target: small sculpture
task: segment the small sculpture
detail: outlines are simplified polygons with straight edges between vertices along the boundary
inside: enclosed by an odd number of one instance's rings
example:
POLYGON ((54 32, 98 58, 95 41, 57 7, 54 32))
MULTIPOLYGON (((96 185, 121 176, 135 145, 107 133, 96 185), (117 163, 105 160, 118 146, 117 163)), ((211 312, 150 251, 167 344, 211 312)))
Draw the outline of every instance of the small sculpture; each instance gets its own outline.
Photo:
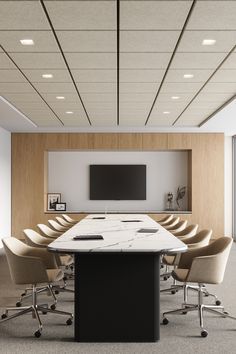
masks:
POLYGON ((168 192, 167 197, 167 210, 173 210, 173 194, 172 192, 168 192))
POLYGON ((186 188, 185 186, 183 187, 178 187, 176 197, 176 203, 178 207, 178 210, 180 210, 180 206, 179 201, 184 198, 186 192, 186 188))

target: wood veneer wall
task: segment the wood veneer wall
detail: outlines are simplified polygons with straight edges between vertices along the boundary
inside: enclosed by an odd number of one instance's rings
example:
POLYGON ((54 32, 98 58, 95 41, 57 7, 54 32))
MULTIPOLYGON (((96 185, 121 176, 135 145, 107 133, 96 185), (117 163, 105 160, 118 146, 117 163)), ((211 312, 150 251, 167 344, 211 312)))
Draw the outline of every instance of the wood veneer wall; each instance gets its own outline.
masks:
MULTIPOLYGON (((46 185, 47 178, 44 167, 46 156, 45 152, 53 150, 147 150, 151 151, 166 150, 193 150, 190 157, 192 169, 189 174, 192 181, 192 214, 181 216, 189 220, 189 223, 198 223, 201 228, 213 228, 213 238, 222 237, 224 230, 224 134, 186 134, 150 133, 65 133, 42 133, 38 134, 24 133, 13 133, 12 138, 12 235, 23 238, 22 229, 27 228, 36 228, 36 223, 45 223, 54 216, 44 212, 46 185)), ((81 219, 85 214, 72 215, 77 219, 81 219)), ((155 219, 160 218, 160 214, 149 214, 155 219)))

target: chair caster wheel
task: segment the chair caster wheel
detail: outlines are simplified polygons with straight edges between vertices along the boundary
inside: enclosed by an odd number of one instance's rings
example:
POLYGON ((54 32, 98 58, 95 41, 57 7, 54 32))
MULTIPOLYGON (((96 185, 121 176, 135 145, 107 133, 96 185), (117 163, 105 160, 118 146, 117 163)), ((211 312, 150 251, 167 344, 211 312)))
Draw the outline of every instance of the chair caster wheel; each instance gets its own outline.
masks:
POLYGON ((72 323, 72 319, 70 317, 66 322, 67 325, 71 325, 72 323))
POLYGON ((50 306, 51 310, 55 310, 56 309, 56 305, 54 304, 53 304, 50 306))
POLYGON ((204 338, 208 336, 208 332, 206 330, 202 330, 201 333, 201 337, 205 337, 204 338))
POLYGON ((55 290, 55 294, 58 295, 60 293, 59 290, 55 290))
POLYGON ((68 280, 67 276, 64 276, 63 279, 63 281, 67 281, 68 280))
POLYGON ((27 294, 25 293, 23 293, 22 292, 21 297, 23 297, 27 294))
POLYGON ((3 319, 7 318, 7 315, 6 314, 2 314, 1 319, 3 319))
POLYGON ((45 311, 43 311, 42 314, 45 315, 48 313, 45 311))
POLYGON ((22 305, 20 301, 16 302, 16 307, 21 307, 22 305))
POLYGON ((168 280, 168 277, 164 276, 166 277, 163 277, 163 280, 166 281, 168 280))
POLYGON ((226 311, 224 311, 223 313, 224 315, 228 315, 230 314, 226 311))
POLYGON ((163 323, 165 325, 166 325, 170 322, 169 321, 167 318, 163 318, 162 324, 163 323))
POLYGON ((175 295, 173 294, 176 294, 177 291, 176 290, 172 290, 171 293, 171 294, 175 295))
POLYGON ((35 337, 38 338, 41 336, 41 331, 39 330, 37 330, 34 334, 35 337))
POLYGON ((185 315, 187 314, 187 311, 183 311, 182 314, 185 315))
POLYGON ((203 294, 206 296, 204 297, 209 297, 209 294, 207 293, 203 294))
POLYGON ((221 304, 221 301, 220 300, 216 300, 215 304, 218 306, 222 305, 221 304))

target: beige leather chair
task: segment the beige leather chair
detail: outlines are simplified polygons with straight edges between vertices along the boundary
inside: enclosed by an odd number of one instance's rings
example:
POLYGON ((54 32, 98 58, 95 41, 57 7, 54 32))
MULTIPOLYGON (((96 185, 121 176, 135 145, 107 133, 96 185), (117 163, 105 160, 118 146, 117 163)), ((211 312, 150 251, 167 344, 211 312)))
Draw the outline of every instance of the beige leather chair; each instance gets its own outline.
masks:
POLYGON ((63 273, 61 269, 58 269, 55 259, 46 249, 30 247, 14 237, 10 237, 2 240, 6 254, 12 280, 16 285, 28 284, 32 284, 32 304, 28 306, 7 308, 2 317, 1 323, 27 313, 32 313, 32 316, 38 320, 38 330, 34 333, 35 337, 41 337, 42 325, 39 314, 41 312, 45 314, 49 312, 51 313, 69 316, 69 318, 66 323, 69 325, 72 324, 72 314, 68 312, 55 310, 44 305, 38 305, 37 298, 38 285, 46 284, 48 290, 54 298, 55 296, 52 290, 52 284, 57 281, 61 280, 63 277, 63 273), (8 313, 15 310, 15 313, 9 316, 8 313))
POLYGON ((72 224, 68 222, 61 217, 56 216, 58 217, 56 217, 57 222, 63 226, 68 227, 66 228, 71 228, 72 226, 72 224))
POLYGON ((37 226, 41 232, 41 234, 45 237, 56 239, 57 237, 61 236, 63 232, 56 231, 47 226, 48 225, 42 224, 37 224, 37 226))
POLYGON ((174 235, 179 238, 181 238, 181 240, 186 238, 186 239, 191 237, 195 235, 196 235, 198 228, 198 224, 192 224, 188 226, 184 229, 184 230, 176 232, 175 230, 174 235))
POLYGON ((198 290, 198 304, 194 305, 192 304, 188 304, 185 297, 181 308, 176 310, 165 312, 163 314, 163 324, 168 324, 167 315, 176 314, 186 314, 187 312, 197 310, 199 315, 201 332, 201 337, 205 337, 209 334, 204 327, 203 320, 203 310, 225 317, 236 319, 236 317, 233 317, 224 311, 224 306, 210 305, 203 304, 204 286, 203 284, 220 284, 223 280, 226 266, 231 247, 233 241, 232 238, 227 237, 223 237, 216 240, 209 245, 201 248, 191 250, 181 255, 178 267, 172 272, 172 276, 178 281, 182 282, 184 287, 185 294, 187 290, 185 284, 192 283, 197 284, 198 290))
POLYGON ((165 229, 169 227, 171 228, 175 226, 180 220, 180 218, 178 217, 173 217, 167 224, 163 225, 162 225, 165 229))
POLYGON ((51 228, 55 230, 56 231, 62 232, 63 233, 65 232, 70 228, 60 225, 57 221, 53 220, 49 219, 51 220, 48 220, 48 222, 51 228))
POLYGON ((182 220, 178 222, 178 223, 171 227, 170 226, 166 227, 166 231, 167 230, 172 233, 174 234, 175 232, 179 232, 185 229, 187 225, 187 220, 182 220))
POLYGON ((75 224, 79 221, 75 221, 77 220, 71 218, 71 217, 66 214, 62 214, 62 217, 68 222, 72 224, 75 224))
POLYGON ((168 224, 168 221, 169 223, 172 218, 173 218, 173 214, 169 215, 168 215, 158 221, 157 221, 160 225, 164 226, 162 225, 168 224))

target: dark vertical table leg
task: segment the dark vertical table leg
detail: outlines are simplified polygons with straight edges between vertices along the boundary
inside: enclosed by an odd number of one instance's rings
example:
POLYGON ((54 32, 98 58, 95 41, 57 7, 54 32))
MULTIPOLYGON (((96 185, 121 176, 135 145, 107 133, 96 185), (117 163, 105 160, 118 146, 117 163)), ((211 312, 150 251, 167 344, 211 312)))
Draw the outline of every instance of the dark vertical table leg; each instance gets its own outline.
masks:
POLYGON ((82 342, 153 342, 159 340, 159 254, 133 253, 80 253, 75 255, 75 340, 82 342))

